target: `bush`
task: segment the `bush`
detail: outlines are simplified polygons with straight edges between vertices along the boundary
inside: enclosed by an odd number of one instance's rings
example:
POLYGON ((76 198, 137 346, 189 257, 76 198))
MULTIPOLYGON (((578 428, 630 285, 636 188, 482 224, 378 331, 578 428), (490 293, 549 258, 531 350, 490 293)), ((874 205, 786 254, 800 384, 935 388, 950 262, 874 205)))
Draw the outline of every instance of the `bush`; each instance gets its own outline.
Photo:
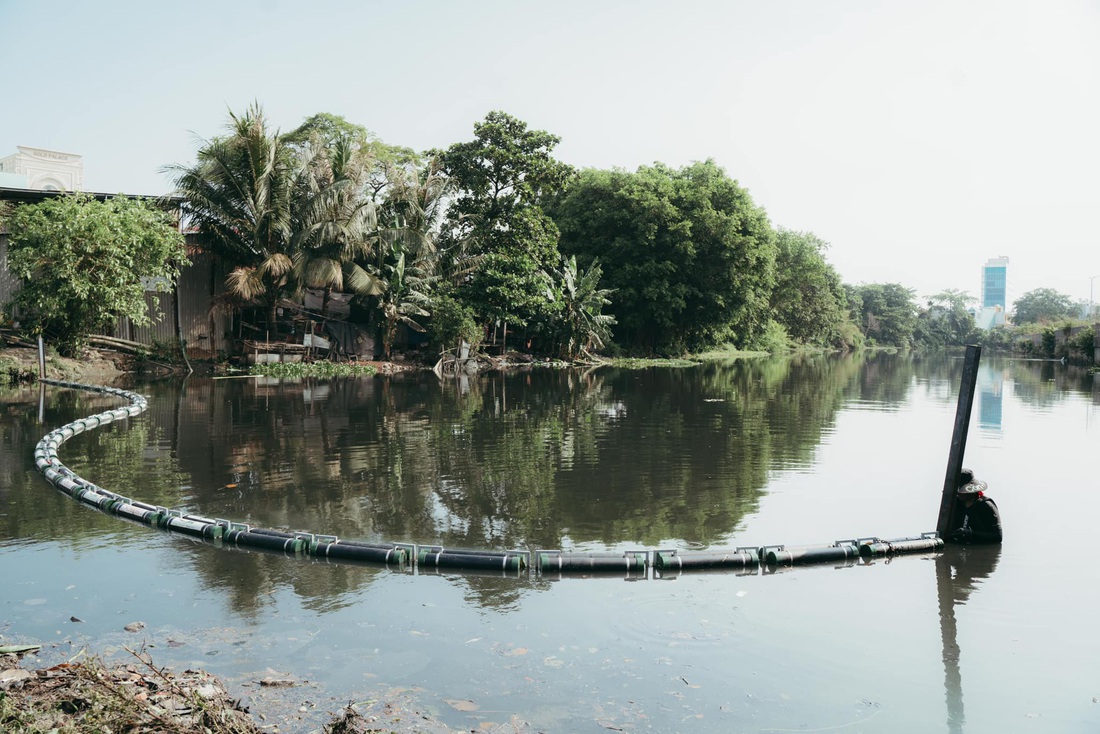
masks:
POLYGON ((769 320, 764 332, 752 340, 751 349, 761 351, 765 351, 771 354, 778 354, 792 351, 792 342, 785 327, 781 324, 774 320, 769 320))
POLYGON ((460 303, 449 295, 440 295, 433 299, 432 313, 427 331, 433 345, 441 351, 457 347, 460 339, 464 339, 474 348, 482 341, 483 331, 476 322, 472 309, 460 303))
POLYGON ((1081 330, 1070 342, 1071 348, 1080 352, 1086 357, 1089 362, 1093 361, 1095 352, 1095 332, 1093 327, 1081 330))

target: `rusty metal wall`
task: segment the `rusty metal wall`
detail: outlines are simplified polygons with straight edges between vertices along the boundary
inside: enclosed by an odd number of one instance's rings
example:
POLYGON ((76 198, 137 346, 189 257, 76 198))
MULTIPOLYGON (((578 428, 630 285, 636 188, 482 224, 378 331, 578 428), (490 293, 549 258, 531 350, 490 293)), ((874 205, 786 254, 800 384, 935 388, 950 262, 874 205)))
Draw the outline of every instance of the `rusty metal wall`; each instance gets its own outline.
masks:
POLYGON ((135 326, 127 319, 123 319, 117 324, 112 336, 151 346, 156 342, 177 347, 179 335, 185 340, 189 356, 202 359, 215 357, 219 351, 227 351, 228 316, 213 309, 214 296, 222 291, 224 284, 224 273, 211 255, 196 251, 197 239, 195 235, 187 235, 191 264, 183 269, 174 291, 164 293, 146 292, 145 299, 153 323, 146 326, 135 326), (177 313, 177 296, 179 304, 177 313))

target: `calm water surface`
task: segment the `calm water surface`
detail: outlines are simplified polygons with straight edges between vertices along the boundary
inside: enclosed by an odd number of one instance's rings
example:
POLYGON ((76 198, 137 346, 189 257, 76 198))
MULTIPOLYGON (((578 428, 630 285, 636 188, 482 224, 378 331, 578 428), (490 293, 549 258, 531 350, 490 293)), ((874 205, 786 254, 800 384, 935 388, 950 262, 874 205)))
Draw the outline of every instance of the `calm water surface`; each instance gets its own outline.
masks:
MULTIPOLYGON (((311 731, 345 703, 411 687, 421 708, 460 730, 518 716, 546 732, 783 732, 1093 732, 1100 729, 1100 640, 1094 620, 1100 596, 1093 540, 1100 502, 1094 471, 1100 438, 1100 393, 1091 374, 1057 364, 984 358, 966 458, 1001 506, 1007 536, 1003 546, 842 567, 818 566, 771 573, 707 573, 646 579, 409 574, 382 568, 336 565, 217 548, 119 520, 82 506, 51 488, 33 468, 33 445, 52 427, 117 404, 118 400, 50 387, 40 409, 38 388, 0 392, 0 634, 3 642, 47 642, 45 657, 69 656, 84 645, 109 655, 123 645, 149 643, 159 664, 204 667, 246 697, 261 677, 288 672, 309 682, 285 694, 299 712, 281 730, 311 731), (139 636, 121 631, 133 620, 148 625, 139 636), (471 700, 478 710, 460 711, 446 700, 471 700)), ((898 537, 934 529, 962 369, 962 359, 877 355, 714 363, 688 369, 536 371, 442 383, 430 375, 327 381, 204 379, 125 385, 150 396, 147 414, 68 441, 59 452, 68 466, 101 486, 147 501, 264 526, 337 534, 342 537, 476 548, 552 547, 585 550, 813 543, 858 536, 898 537)))

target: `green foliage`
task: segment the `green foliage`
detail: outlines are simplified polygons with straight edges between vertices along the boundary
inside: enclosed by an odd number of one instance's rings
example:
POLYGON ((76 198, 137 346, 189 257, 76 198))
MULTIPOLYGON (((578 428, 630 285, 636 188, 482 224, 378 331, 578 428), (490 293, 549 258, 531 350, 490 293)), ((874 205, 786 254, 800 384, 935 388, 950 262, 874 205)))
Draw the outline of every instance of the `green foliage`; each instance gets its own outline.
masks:
POLYGON ((794 345, 784 325, 774 320, 769 321, 764 331, 754 339, 750 346, 754 350, 766 352, 770 354, 782 354, 790 351, 794 345))
POLYGON ((862 284, 857 286, 845 285, 852 321, 859 325, 861 332, 869 345, 888 346, 906 348, 912 344, 917 320, 917 308, 914 300, 915 292, 896 283, 882 284, 862 284))
POLYGON ((604 306, 610 305, 610 290, 598 288, 602 270, 597 259, 586 271, 578 270, 575 255, 567 259, 563 258, 562 266, 554 272, 557 298, 560 308, 556 314, 556 321, 560 356, 565 360, 573 361, 583 354, 589 354, 590 350, 602 348, 611 337, 610 327, 616 323, 615 317, 601 312, 604 306))
POLYGON ((1045 327, 1041 333, 1040 352, 1044 357, 1051 358, 1055 356, 1057 341, 1056 330, 1051 327, 1045 327))
POLYGON ((31 369, 21 367, 15 360, 0 357, 0 387, 32 382, 36 381, 36 372, 31 369))
POLYGON ((1000 325, 988 330, 978 329, 974 335, 972 343, 982 346, 985 350, 1004 351, 1012 351, 1015 347, 1015 343, 1018 336, 1017 329, 1007 325, 1000 325))
POLYGON ((547 194, 560 189, 573 175, 572 167, 555 160, 551 155, 560 138, 544 131, 529 130, 526 123, 496 110, 474 126, 474 141, 454 144, 438 155, 442 168, 457 192, 444 222, 445 272, 466 272, 456 297, 471 307, 483 322, 501 321, 522 324, 547 315, 549 296, 544 273, 558 263, 558 229, 539 207, 547 194))
POLYGON ((407 260, 405 252, 397 250, 383 268, 383 279, 384 286, 379 300, 383 317, 383 354, 388 360, 395 339, 398 325, 403 323, 418 332, 426 331, 418 319, 430 316, 428 309, 431 305, 430 291, 433 279, 422 265, 421 260, 407 260))
POLYGON ((485 331, 477 324, 473 310, 447 293, 437 294, 433 300, 432 314, 428 328, 429 336, 433 345, 440 351, 457 348, 460 340, 464 340, 474 348, 480 343, 485 331))
POLYGON ((317 361, 309 363, 298 362, 266 363, 253 365, 249 370, 249 374, 272 377, 319 377, 324 378, 337 377, 367 376, 376 374, 376 368, 372 365, 352 363, 336 363, 325 361, 317 361))
POLYGON ((5 308, 10 317, 16 318, 32 333, 44 335, 55 342, 62 356, 76 356, 83 348, 86 335, 109 330, 122 316, 141 326, 152 322, 145 300, 145 290, 171 291, 181 266, 187 262, 183 239, 168 214, 145 201, 118 196, 101 203, 82 193, 51 198, 36 204, 20 206, 10 217, 9 271, 24 282, 22 288, 5 308))
POLYGON ((277 302, 287 288, 291 266, 292 202, 295 197, 295 180, 301 168, 292 149, 278 133, 270 131, 266 118, 258 103, 253 103, 242 116, 229 112, 228 135, 206 141, 197 154, 196 164, 170 166, 165 170, 174 175, 175 195, 184 198, 182 210, 191 223, 199 228, 211 250, 233 269, 226 282, 228 292, 244 304, 255 303, 266 307, 269 322, 274 322, 277 302))
POLYGON ((766 328, 775 264, 774 234, 763 210, 753 203, 749 194, 711 160, 675 170, 660 164, 639 168, 637 172, 588 170, 549 208, 562 233, 561 250, 584 264, 599 258, 609 285, 615 292, 618 341, 632 351, 665 354, 699 350, 729 340, 741 347, 752 343, 766 328))
POLYGON ((461 295, 485 323, 500 321, 525 325, 532 320, 549 318, 552 309, 551 284, 545 274, 559 258, 557 246, 558 232, 553 222, 535 206, 514 211, 507 229, 495 229, 485 234, 481 244, 486 246, 461 295))
POLYGON ((776 280, 770 302, 772 318, 784 327, 790 338, 802 344, 820 346, 851 346, 843 343, 844 326, 850 319, 845 291, 838 273, 825 259, 824 254, 829 245, 811 233, 797 232, 780 228, 776 236, 776 280))
POLYGON ((915 343, 928 348, 940 348, 974 343, 980 335, 973 316, 968 308, 975 300, 966 293, 952 288, 927 298, 927 307, 919 312, 915 326, 913 339, 915 343))
POLYGON ((1095 343, 1095 327, 1088 327, 1080 331, 1069 341, 1069 346, 1083 355, 1090 361, 1094 359, 1095 343))
POLYGON ((1078 312, 1078 307, 1069 296, 1050 288, 1038 288, 1023 294, 1013 305, 1013 322, 1018 325, 1029 323, 1048 323, 1059 319, 1076 316, 1078 312))
POLYGON ((374 255, 378 228, 377 205, 363 192, 371 165, 370 157, 348 137, 341 137, 327 145, 310 146, 301 157, 302 166, 295 179, 289 252, 293 264, 289 277, 296 289, 314 288, 323 289, 321 312, 326 315, 331 294, 348 292, 363 295, 374 295, 381 292, 382 286, 377 275, 361 263, 374 255))
POLYGON ((304 147, 316 140, 324 147, 331 146, 340 140, 350 141, 361 147, 366 147, 376 136, 363 126, 349 122, 342 116, 330 113, 317 113, 307 118, 299 127, 283 136, 284 141, 289 145, 304 147))
POLYGON ((698 362, 687 359, 637 358, 617 358, 610 361, 612 366, 623 369, 636 370, 646 369, 654 367, 662 367, 681 368, 694 367, 698 366, 698 362))

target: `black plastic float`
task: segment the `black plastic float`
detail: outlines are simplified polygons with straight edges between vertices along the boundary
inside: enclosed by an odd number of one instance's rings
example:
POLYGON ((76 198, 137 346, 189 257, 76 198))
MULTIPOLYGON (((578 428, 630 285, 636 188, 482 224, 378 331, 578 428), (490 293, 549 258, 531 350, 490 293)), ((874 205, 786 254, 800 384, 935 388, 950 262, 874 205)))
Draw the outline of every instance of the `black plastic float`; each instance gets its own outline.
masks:
POLYGON ((201 516, 142 502, 104 489, 76 475, 57 458, 57 449, 67 440, 86 431, 142 413, 148 408, 144 396, 120 389, 44 379, 45 383, 62 387, 110 394, 129 400, 128 406, 79 419, 52 431, 41 439, 34 452, 36 467, 53 486, 82 503, 137 523, 214 543, 328 561, 393 565, 438 573, 454 570, 479 573, 558 575, 575 574, 620 573, 629 578, 644 578, 650 568, 665 578, 694 570, 734 570, 748 574, 759 568, 772 569, 804 564, 841 562, 847 565, 900 554, 939 552, 945 543, 936 531, 899 539, 860 538, 819 545, 790 547, 783 545, 700 551, 673 549, 578 552, 548 549, 498 551, 457 549, 402 543, 371 543, 343 540, 335 536, 252 527, 248 524, 201 516))

